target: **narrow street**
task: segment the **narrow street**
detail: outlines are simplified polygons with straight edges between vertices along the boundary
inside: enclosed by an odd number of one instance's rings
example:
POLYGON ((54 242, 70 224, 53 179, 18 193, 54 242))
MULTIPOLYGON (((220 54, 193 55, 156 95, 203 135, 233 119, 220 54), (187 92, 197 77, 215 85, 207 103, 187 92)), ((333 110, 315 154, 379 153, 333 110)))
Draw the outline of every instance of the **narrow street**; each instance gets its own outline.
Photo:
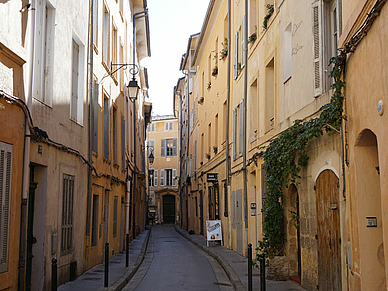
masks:
POLYGON ((224 272, 217 262, 177 233, 172 225, 155 225, 152 229, 146 257, 136 274, 129 283, 123 290, 134 290, 141 291, 151 290, 155 291, 160 290, 233 290, 232 286, 224 272))

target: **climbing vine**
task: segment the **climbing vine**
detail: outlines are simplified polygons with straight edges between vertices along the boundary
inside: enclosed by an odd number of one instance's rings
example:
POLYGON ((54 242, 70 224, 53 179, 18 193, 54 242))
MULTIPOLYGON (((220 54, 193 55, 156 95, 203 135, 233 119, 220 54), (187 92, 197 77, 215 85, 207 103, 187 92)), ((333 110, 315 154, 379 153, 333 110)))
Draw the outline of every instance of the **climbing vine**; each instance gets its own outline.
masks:
MULTIPOLYGON (((283 132, 277 137, 271 140, 266 147, 263 155, 267 186, 266 198, 262 208, 263 216, 263 238, 259 243, 258 249, 268 257, 272 257, 281 253, 285 241, 284 220, 284 214, 280 199, 283 195, 283 188, 291 183, 298 184, 299 175, 301 168, 307 165, 309 159, 307 151, 311 142, 314 138, 322 136, 325 132, 332 133, 339 130, 343 117, 343 96, 342 92, 344 84, 341 78, 344 72, 346 59, 346 53, 342 52, 337 56, 331 59, 329 64, 332 68, 330 75, 335 81, 331 86, 333 90, 333 94, 329 103, 320 108, 320 116, 306 121, 300 120, 296 120, 293 125, 283 132)), ((294 213, 293 218, 295 224, 297 219, 294 213)))

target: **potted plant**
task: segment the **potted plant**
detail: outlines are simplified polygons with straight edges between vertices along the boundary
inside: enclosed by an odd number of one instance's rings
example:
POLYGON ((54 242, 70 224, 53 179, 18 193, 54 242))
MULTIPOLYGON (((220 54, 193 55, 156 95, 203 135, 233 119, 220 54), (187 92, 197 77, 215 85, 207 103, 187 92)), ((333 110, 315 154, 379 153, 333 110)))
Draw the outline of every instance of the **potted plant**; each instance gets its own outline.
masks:
POLYGON ((218 151, 218 147, 217 146, 213 146, 213 151, 216 155, 218 151))
POLYGON ((207 86, 207 90, 210 90, 211 88, 211 82, 208 82, 207 86))
POLYGON ((263 29, 264 31, 267 30, 268 26, 268 22, 270 18, 274 12, 274 5, 272 4, 268 4, 266 5, 267 13, 265 17, 264 16, 263 25, 263 29))
POLYGON ((213 68, 212 72, 212 76, 215 77, 218 75, 218 66, 217 65, 213 68))
POLYGON ((220 60, 225 60, 228 54, 228 40, 229 39, 225 38, 224 42, 220 43, 223 45, 223 49, 220 52, 220 60))
POLYGON ((248 42, 247 42, 248 44, 251 43, 253 44, 256 40, 257 38, 257 27, 255 24, 255 30, 248 38, 248 42))
POLYGON ((210 159, 211 156, 210 153, 206 153, 205 155, 207 159, 210 159))
POLYGON ((202 105, 204 102, 204 97, 200 97, 199 101, 198 99, 198 104, 202 105))

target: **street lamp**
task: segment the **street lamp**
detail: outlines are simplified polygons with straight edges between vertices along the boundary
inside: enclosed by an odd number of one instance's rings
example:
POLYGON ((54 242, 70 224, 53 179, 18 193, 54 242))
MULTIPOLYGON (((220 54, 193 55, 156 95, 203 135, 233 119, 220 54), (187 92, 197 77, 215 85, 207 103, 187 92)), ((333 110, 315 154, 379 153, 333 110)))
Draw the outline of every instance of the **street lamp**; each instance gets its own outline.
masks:
POLYGON ((150 163, 153 164, 154 160, 154 156, 152 151, 151 151, 148 157, 150 163))
POLYGON ((133 79, 131 80, 127 86, 127 87, 129 90, 129 98, 133 104, 137 98, 138 92, 140 88, 133 74, 133 79))

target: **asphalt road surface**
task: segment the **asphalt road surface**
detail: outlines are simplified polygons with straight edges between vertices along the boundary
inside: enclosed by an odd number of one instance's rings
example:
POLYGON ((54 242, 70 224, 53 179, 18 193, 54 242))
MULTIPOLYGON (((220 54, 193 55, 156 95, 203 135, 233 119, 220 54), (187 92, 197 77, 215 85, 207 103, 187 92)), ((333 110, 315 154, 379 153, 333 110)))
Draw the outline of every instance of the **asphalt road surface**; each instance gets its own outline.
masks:
POLYGON ((141 266, 133 278, 123 290, 150 291, 169 291, 180 290, 178 291, 195 290, 223 290, 233 290, 232 286, 223 270, 215 260, 204 252, 200 250, 186 239, 176 232, 172 225, 155 225, 152 229, 146 256, 141 266))

